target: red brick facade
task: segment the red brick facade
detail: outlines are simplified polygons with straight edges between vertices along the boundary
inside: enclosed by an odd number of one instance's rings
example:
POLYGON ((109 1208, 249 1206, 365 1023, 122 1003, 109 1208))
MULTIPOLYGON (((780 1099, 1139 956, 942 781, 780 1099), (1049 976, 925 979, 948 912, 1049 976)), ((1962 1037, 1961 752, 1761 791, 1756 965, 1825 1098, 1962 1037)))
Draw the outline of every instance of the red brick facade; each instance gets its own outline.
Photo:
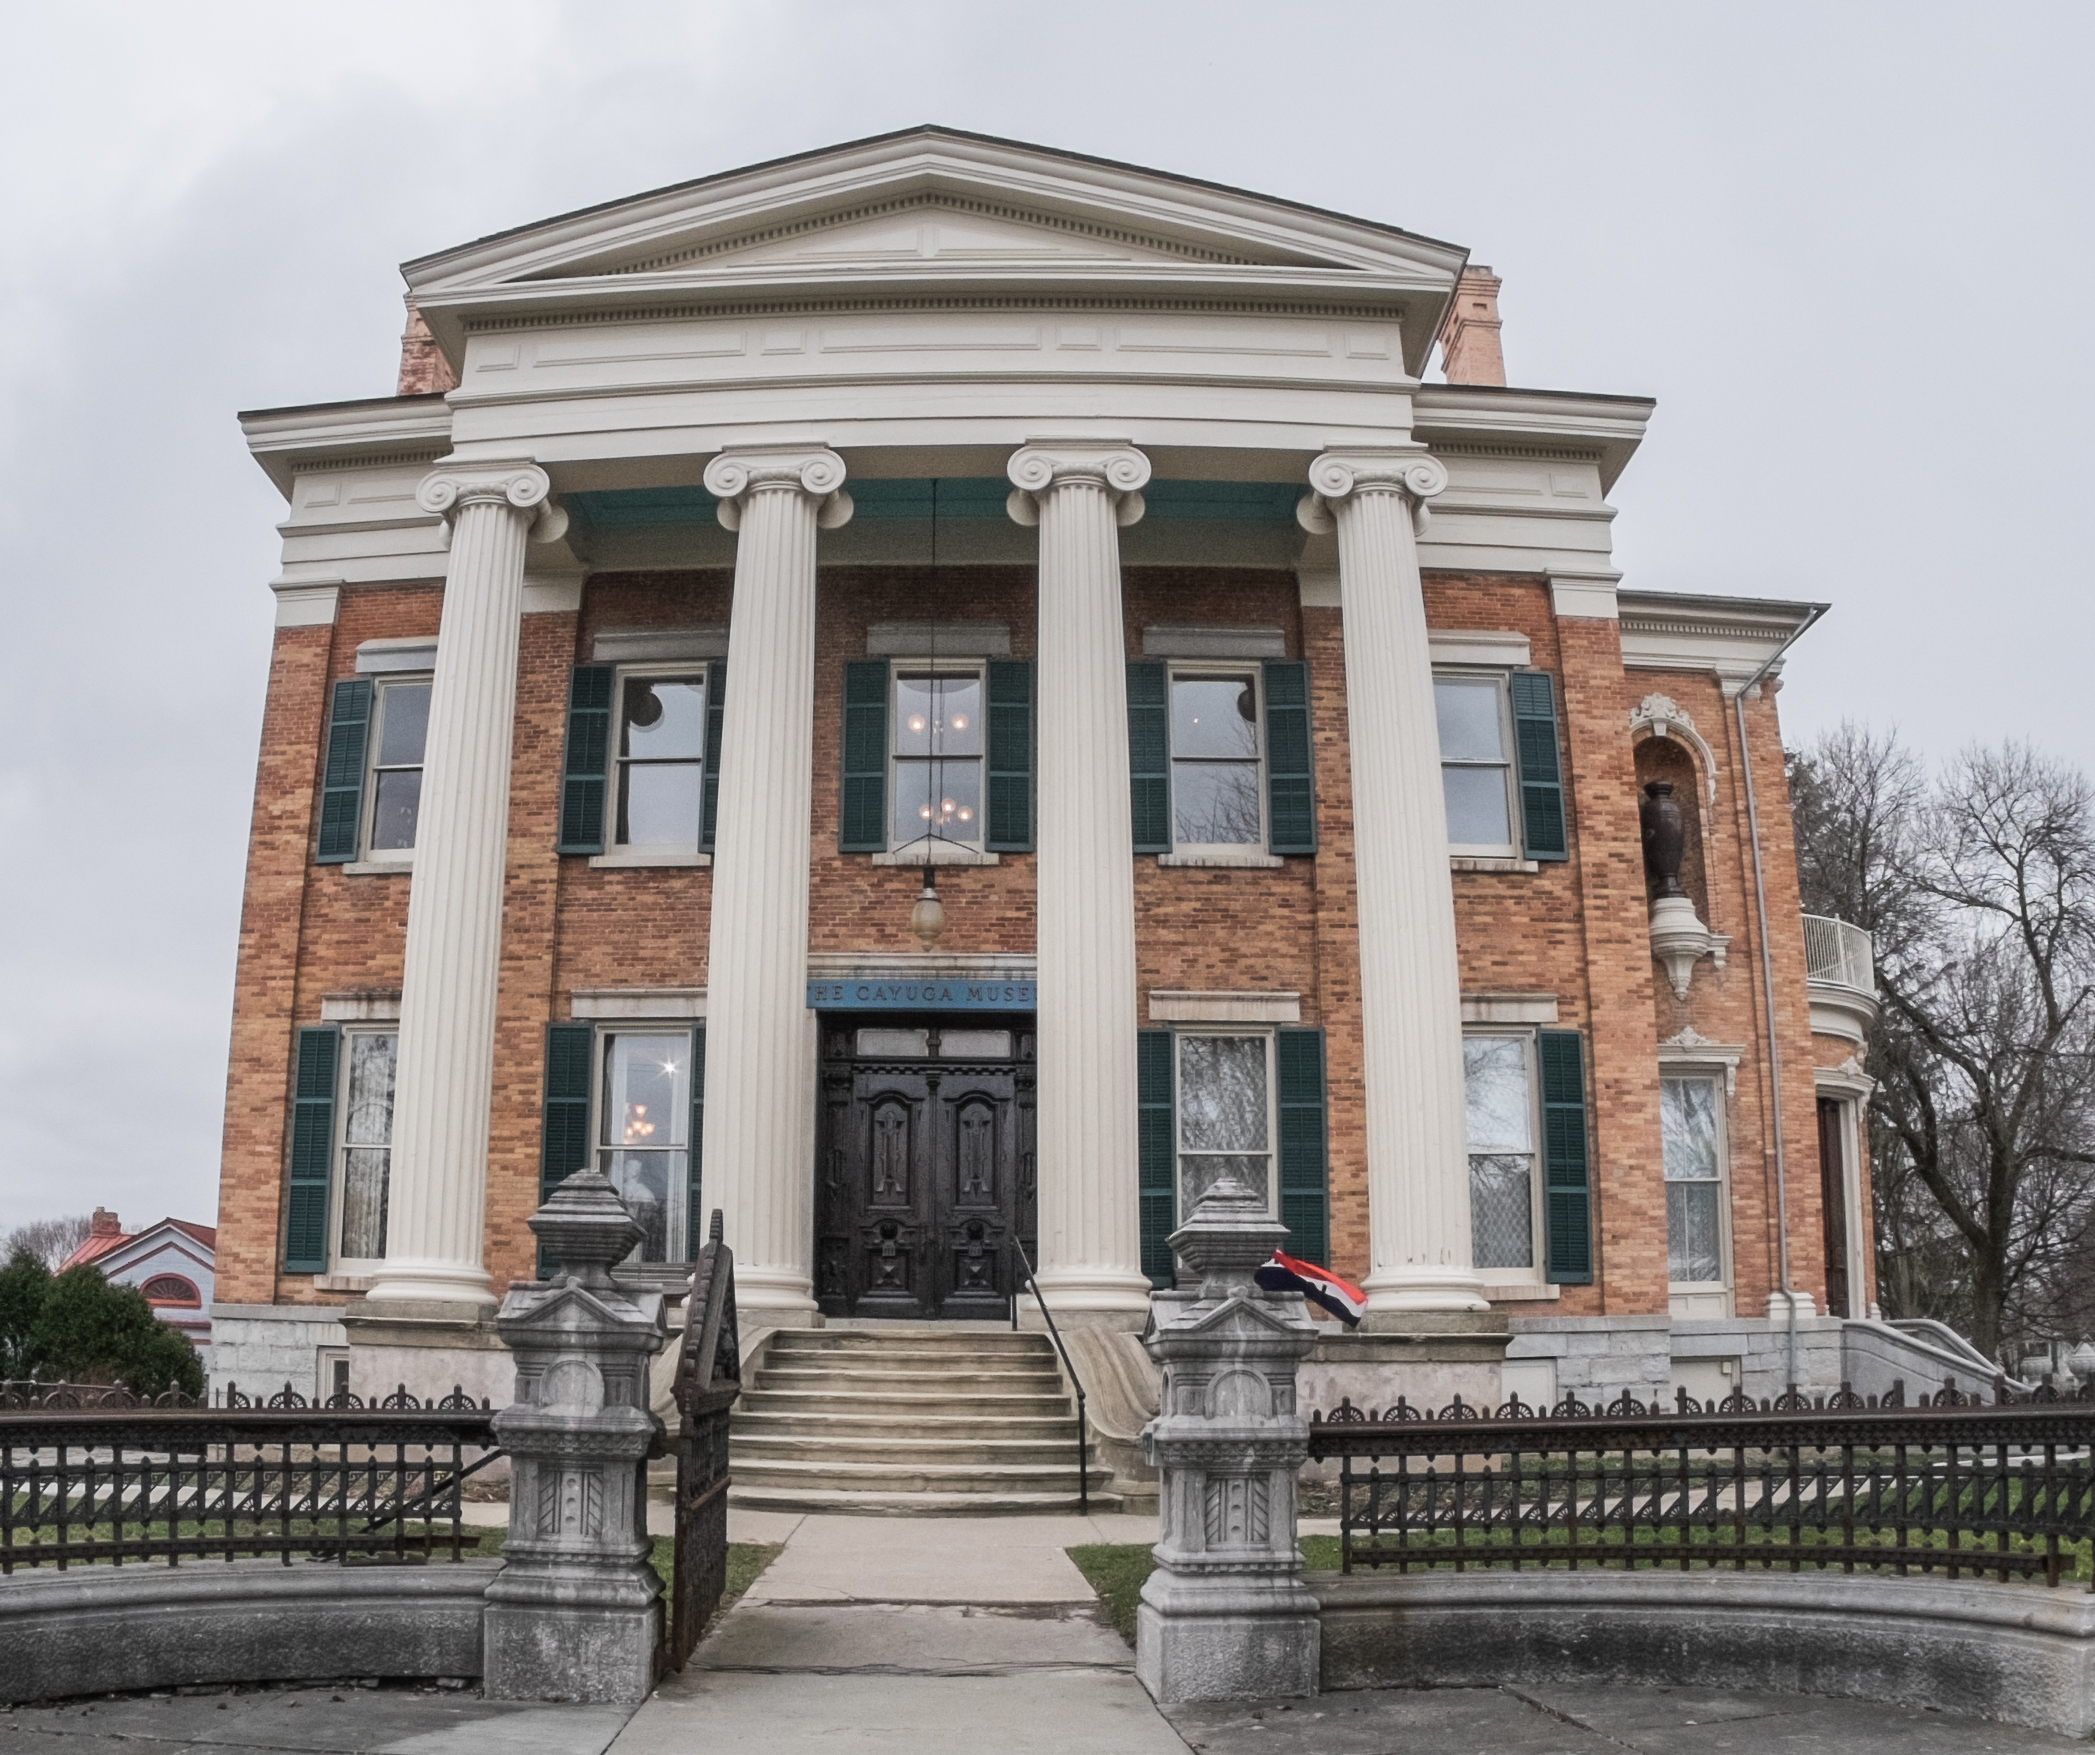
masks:
MULTIPOLYGON (((1813 1069, 1839 1054, 1812 1039, 1791 831, 1773 693, 1748 702, 1774 964, 1782 1090, 1774 1091, 1735 721, 1712 673, 1625 671, 1615 622, 1555 617, 1541 578, 1438 573, 1425 580, 1429 625, 1524 633, 1534 666, 1556 675, 1572 857, 1531 870, 1459 870, 1455 890, 1464 991, 1555 995, 1560 1023, 1586 1038, 1593 1170, 1594 1284, 1563 1289, 1550 1314, 1653 1314, 1667 1309, 1665 1193, 1660 1168, 1658 1043, 1684 1029, 1740 1051, 1728 1121, 1734 1298, 1738 1315, 1759 1315, 1776 1274, 1773 1108, 1782 1105, 1793 1280, 1824 1299, 1813 1069), (1726 968, 1698 964, 1688 1002, 1676 1001, 1650 955, 1637 793, 1644 777, 1672 778, 1689 816, 1687 886, 1710 929, 1731 938, 1726 968), (1682 745, 1632 742, 1630 712, 1654 690, 1686 708, 1716 753, 1715 787, 1682 745)), ((440 588, 345 589, 335 626, 281 630, 272 664, 242 920, 221 1194, 218 1297, 233 1304, 338 1300, 279 1268, 294 1028, 319 1021, 324 995, 399 988, 409 881, 312 863, 329 683, 353 673, 360 640, 436 633, 440 588)), ((705 984, 711 883, 708 869, 600 869, 554 851, 569 671, 603 628, 722 626, 730 619, 731 577, 710 571, 593 576, 580 613, 527 616, 520 660, 488 1181, 486 1265, 497 1286, 531 1269, 545 1023, 568 1017, 576 988, 705 984)), ((1277 627, 1310 669, 1319 852, 1274 870, 1165 868, 1136 859, 1138 1016, 1152 988, 1285 990, 1300 993, 1302 1022, 1326 1030, 1332 1265, 1355 1276, 1368 1270, 1358 964, 1341 612, 1303 606, 1293 572, 1131 567, 1124 581, 1128 653, 1140 657, 1143 627, 1160 623, 1277 627)), ((1035 652, 1035 591, 1030 568, 824 568, 819 581, 809 944, 814 951, 905 952, 918 873, 836 851, 843 664, 864 653, 869 623, 942 619, 1008 624, 1014 657, 1035 652)), ((1032 951, 1035 858, 1005 853, 996 865, 942 870, 947 951, 1032 951)))

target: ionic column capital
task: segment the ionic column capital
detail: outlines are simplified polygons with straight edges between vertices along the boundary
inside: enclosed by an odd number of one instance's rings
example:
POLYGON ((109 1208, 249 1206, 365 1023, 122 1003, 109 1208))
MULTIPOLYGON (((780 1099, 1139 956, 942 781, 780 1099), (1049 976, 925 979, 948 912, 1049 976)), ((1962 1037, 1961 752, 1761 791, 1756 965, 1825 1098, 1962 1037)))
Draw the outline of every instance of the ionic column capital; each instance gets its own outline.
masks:
POLYGON ((1336 528, 1334 505, 1375 493, 1404 496, 1412 508, 1415 533, 1423 535, 1427 519, 1427 502, 1444 491, 1450 482, 1444 464, 1421 449, 1329 451, 1316 458, 1307 471, 1312 490, 1297 503, 1297 521, 1312 534, 1328 534, 1336 528))
POLYGON ((442 460, 418 485, 416 497, 421 509, 453 523, 467 505, 494 503, 528 514, 532 542, 554 542, 566 533, 568 514, 550 500, 551 484, 547 472, 530 459, 442 460))
POLYGON ((847 471, 842 458, 821 444, 744 447, 718 454, 707 464, 702 481, 718 502, 717 517, 724 529, 738 531, 748 499, 759 493, 795 492, 814 502, 818 526, 831 530, 848 523, 854 509, 850 496, 842 491, 847 471))
POLYGON ((1116 523, 1125 528, 1138 522, 1146 508, 1140 491, 1151 478, 1151 463, 1142 451, 1118 441, 1044 439, 1030 443, 1011 456, 1006 471, 1015 488, 1007 500, 1007 512, 1019 525, 1038 526, 1040 497, 1067 483, 1084 482, 1099 486, 1113 503, 1116 523))

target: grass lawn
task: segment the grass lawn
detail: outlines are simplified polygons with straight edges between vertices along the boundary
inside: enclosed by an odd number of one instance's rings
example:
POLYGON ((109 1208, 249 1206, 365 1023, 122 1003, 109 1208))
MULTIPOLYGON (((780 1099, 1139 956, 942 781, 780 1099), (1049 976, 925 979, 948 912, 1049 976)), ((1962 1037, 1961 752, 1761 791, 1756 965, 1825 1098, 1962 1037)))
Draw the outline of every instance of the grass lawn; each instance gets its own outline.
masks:
MULTIPOLYGON (((1143 1544, 1089 1544, 1066 1549, 1071 1560, 1098 1593, 1112 1625, 1131 1646, 1134 1642, 1137 1605, 1143 1585, 1154 1568, 1151 1546, 1143 1544)), ((1308 1570, 1336 1570, 1339 1565, 1339 1540, 1333 1536, 1303 1537, 1298 1544, 1308 1570)))

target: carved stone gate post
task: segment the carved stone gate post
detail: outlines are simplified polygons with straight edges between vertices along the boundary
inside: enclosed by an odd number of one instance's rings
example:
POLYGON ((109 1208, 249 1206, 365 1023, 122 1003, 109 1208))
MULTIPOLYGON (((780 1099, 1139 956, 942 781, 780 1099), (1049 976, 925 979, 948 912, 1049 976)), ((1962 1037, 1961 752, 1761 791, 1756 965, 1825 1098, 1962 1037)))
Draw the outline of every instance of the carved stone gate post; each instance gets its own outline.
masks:
POLYGON ((1137 1614, 1137 1674, 1158 1702, 1313 1694, 1319 1679, 1319 1605, 1305 1584, 1296 1544, 1298 1471, 1307 1453, 1307 1427, 1296 1406, 1296 1369, 1316 1339, 1295 1295, 1264 1292, 1252 1276, 1287 1234, 1259 1196, 1227 1176, 1215 1183, 1171 1240, 1183 1290, 1156 1293, 1147 1347, 1162 1369, 1160 1413, 1145 1433, 1160 1471, 1161 1538, 1137 1614))
POLYGON ((516 1356, 517 1401, 494 1418, 513 1470, 506 1565, 485 1594, 485 1692, 493 1699, 638 1703, 654 1685, 662 1646, 660 1587, 645 1526, 645 1460, 663 1427, 649 1409, 649 1364, 666 1339, 660 1293, 629 1293, 614 1283, 608 1269, 629 1252, 641 1231, 607 1180, 592 1170, 571 1175, 528 1222, 554 1265, 550 1282, 512 1288, 496 1316, 497 1331, 516 1356))

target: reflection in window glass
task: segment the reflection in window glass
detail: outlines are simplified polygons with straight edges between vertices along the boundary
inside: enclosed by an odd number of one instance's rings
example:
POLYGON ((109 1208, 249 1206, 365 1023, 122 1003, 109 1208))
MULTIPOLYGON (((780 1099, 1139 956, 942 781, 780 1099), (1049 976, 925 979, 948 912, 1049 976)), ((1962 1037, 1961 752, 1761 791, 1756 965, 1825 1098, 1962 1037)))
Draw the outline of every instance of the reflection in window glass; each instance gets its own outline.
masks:
POLYGON ((1012 1036, 1009 1030, 984 1030, 948 1029, 941 1033, 940 1052, 945 1059, 1009 1059, 1012 1051, 1012 1036))
POLYGON ((373 768, 373 804, 369 847, 375 852, 397 852, 414 848, 431 691, 429 681, 387 683, 378 687, 378 721, 373 768))
POLYGON ((655 1263, 683 1259, 688 1188, 691 1038, 682 1034, 621 1033, 605 1039, 600 1117, 600 1166, 642 1227, 642 1237, 629 1260, 655 1263))
POLYGON ((1478 1268, 1532 1268, 1534 1264, 1534 1203, 1533 1097, 1526 1037, 1466 1037, 1463 1042, 1474 1263, 1478 1268))
POLYGON ((898 848, 929 837, 975 847, 982 843, 982 682, 978 672, 898 674, 894 682, 893 739, 894 772, 892 842, 898 848))
POLYGON ((1268 1038, 1262 1035, 1202 1036, 1178 1036, 1178 1128, 1181 1216, 1185 1216, 1214 1182, 1227 1173, 1271 1204, 1272 1192, 1269 1113, 1268 1038))
POLYGON ((926 1058, 929 1053, 929 1031, 924 1029, 862 1028, 856 1032, 856 1053, 861 1056, 884 1058, 926 1058))
POLYGON ((338 1255, 351 1260, 382 1259, 386 1251, 390 1142, 394 1102, 397 1035, 350 1031, 344 1038, 348 1067, 345 1109, 341 1222, 338 1255))
POLYGON ((706 727, 705 677, 701 675, 672 677, 626 676, 622 687, 616 804, 616 840, 621 846, 697 848, 700 838, 706 727))
POLYGON ((1253 675, 1173 675, 1170 688, 1174 839, 1180 847, 1259 845, 1263 839, 1257 693, 1253 675))
POLYGON ((1708 1078, 1666 1078, 1661 1080, 1662 1158, 1667 1197, 1669 1279, 1676 1283, 1720 1284, 1723 1279, 1721 1221, 1722 1193, 1718 1082, 1708 1078))
POLYGON ((1449 839, 1451 846, 1503 850, 1511 848, 1510 765, 1505 726, 1502 682, 1494 677, 1445 675, 1435 677, 1435 694, 1449 839))

